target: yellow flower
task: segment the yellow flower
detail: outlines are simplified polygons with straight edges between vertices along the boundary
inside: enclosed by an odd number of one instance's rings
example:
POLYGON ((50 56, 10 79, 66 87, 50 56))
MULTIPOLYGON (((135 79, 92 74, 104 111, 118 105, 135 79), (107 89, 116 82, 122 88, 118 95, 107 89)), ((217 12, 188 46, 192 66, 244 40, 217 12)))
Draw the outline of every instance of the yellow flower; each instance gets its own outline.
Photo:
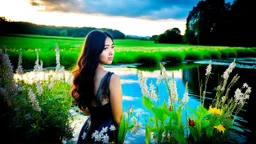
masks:
POLYGON ((222 113, 221 109, 213 108, 210 106, 209 111, 213 114, 221 115, 222 113))
POLYGON ((224 125, 219 124, 221 125, 215 126, 213 127, 216 128, 220 133, 222 131, 224 134, 225 128, 222 126, 224 125))

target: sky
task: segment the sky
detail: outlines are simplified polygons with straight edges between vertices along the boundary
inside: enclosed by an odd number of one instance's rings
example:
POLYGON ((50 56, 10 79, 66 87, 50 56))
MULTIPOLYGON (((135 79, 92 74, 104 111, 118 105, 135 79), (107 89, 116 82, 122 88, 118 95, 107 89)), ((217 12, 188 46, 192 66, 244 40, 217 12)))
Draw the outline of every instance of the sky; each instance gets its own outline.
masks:
POLYGON ((90 27, 116 29, 127 35, 148 36, 157 35, 163 33, 166 29, 171 29, 175 27, 180 29, 182 35, 184 34, 186 25, 186 19, 191 9, 201 0, 0 0, 0 17, 4 17, 9 20, 18 21, 23 21, 46 25, 81 27, 90 27))

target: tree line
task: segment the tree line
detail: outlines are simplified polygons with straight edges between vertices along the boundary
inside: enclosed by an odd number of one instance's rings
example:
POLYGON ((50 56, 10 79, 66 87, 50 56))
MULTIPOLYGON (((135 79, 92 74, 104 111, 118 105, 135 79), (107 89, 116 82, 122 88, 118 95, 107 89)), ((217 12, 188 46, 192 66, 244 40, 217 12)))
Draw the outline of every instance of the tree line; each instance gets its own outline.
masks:
POLYGON ((187 17, 186 22, 186 30, 184 35, 180 34, 178 29, 174 28, 170 30, 166 30, 163 34, 157 35, 152 36, 151 39, 158 43, 185 43, 197 45, 207 45, 240 46, 251 47, 256 46, 256 40, 254 36, 256 32, 256 23, 254 19, 255 11, 254 4, 253 0, 235 0, 232 4, 229 2, 225 4, 225 0, 201 0, 192 9, 187 17))
MULTIPOLYGON (((80 37, 84 37, 92 30, 97 29, 93 27, 68 27, 60 26, 62 27, 54 26, 39 25, 35 24, 26 22, 14 22, 6 20, 4 17, 1 17, 0 20, 0 35, 15 34, 34 34, 50 36, 61 36, 80 37)), ((118 30, 103 28, 100 29, 110 33, 114 39, 124 39, 126 35, 118 30)))

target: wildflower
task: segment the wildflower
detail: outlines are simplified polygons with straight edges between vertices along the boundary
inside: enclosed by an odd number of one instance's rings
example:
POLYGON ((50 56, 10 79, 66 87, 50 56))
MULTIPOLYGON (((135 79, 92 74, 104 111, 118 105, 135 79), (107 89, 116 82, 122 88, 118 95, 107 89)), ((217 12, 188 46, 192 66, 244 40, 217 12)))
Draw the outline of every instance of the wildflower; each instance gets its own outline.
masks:
POLYGON ((41 96, 43 92, 43 89, 39 82, 37 82, 36 85, 38 95, 41 96))
POLYGON ((22 51, 21 53, 20 51, 19 56, 18 64, 16 72, 21 75, 23 74, 23 69, 21 63, 22 65, 22 51))
POLYGON ((136 122, 135 126, 131 129, 131 133, 134 135, 135 135, 141 126, 141 123, 140 122, 136 122))
POLYGON ((151 80, 150 87, 150 98, 154 101, 158 101, 158 97, 157 97, 154 85, 153 85, 151 80))
POLYGON ((248 88, 248 84, 246 83, 244 83, 243 86, 243 88, 248 88))
POLYGON ((186 104, 187 103, 189 98, 188 95, 188 87, 186 82, 186 89, 182 100, 183 104, 186 104))
POLYGON ((229 75, 232 71, 234 68, 236 64, 235 63, 235 59, 229 66, 227 70, 226 68, 226 70, 222 76, 225 80, 227 80, 229 76, 229 75))
POLYGON ((130 106, 129 113, 132 114, 134 110, 134 106, 132 106, 131 108, 130 106))
POLYGON ((138 72, 139 82, 141 89, 143 95, 145 96, 149 96, 150 94, 146 83, 147 79, 148 78, 143 77, 142 72, 138 72))
POLYGON ((224 125, 219 124, 221 125, 215 126, 213 127, 216 128, 219 132, 223 132, 224 134, 225 128, 222 126, 224 125))
POLYGON ((131 119, 132 123, 136 123, 136 121, 137 121, 135 117, 133 116, 131 119))
POLYGON ((208 66, 207 67, 205 75, 210 75, 212 68, 212 61, 210 59, 210 62, 208 66))
POLYGON ((36 96, 32 90, 33 89, 29 88, 29 94, 28 92, 29 97, 28 97, 30 102, 32 103, 32 106, 34 110, 40 112, 41 110, 41 109, 38 102, 36 98, 36 96))
POLYGON ((171 95, 171 102, 174 103, 178 100, 178 96, 177 91, 176 82, 174 77, 174 73, 172 73, 172 79, 170 83, 171 95))
POLYGON ((189 117, 189 125, 193 127, 194 127, 195 122, 193 121, 195 120, 191 120, 189 117))
POLYGON ((222 113, 223 112, 219 109, 215 108, 213 108, 210 106, 209 110, 212 114, 221 115, 222 113))
POLYGON ((129 113, 125 112, 123 113, 125 118, 128 118, 128 114, 129 113))
POLYGON ((56 55, 56 72, 59 72, 61 70, 60 59, 60 52, 58 44, 56 42, 56 49, 55 47, 56 55))
POLYGON ((235 92, 235 95, 234 96, 236 101, 238 101, 242 98, 243 94, 239 88, 237 88, 235 92))

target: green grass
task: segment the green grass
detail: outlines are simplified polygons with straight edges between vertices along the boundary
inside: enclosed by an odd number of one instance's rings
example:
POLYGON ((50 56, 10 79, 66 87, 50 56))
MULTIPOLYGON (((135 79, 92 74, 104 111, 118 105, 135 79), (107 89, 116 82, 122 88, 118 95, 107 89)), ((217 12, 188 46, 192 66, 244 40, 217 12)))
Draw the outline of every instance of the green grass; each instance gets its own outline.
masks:
MULTIPOLYGON (((222 59, 240 57, 247 57, 256 56, 256 48, 233 47, 211 46, 196 46, 181 44, 157 44, 152 41, 148 41, 129 39, 125 39, 123 40, 114 40, 115 48, 115 57, 113 62, 114 64, 121 63, 141 63, 145 66, 153 66, 162 61, 166 61, 173 64, 177 64, 182 62, 185 60, 191 60, 214 59, 222 59)), ((11 61, 15 67, 17 66, 18 56, 19 51, 21 50, 23 55, 23 65, 24 69, 28 69, 33 68, 36 58, 35 49, 39 49, 39 57, 43 62, 45 67, 52 66, 56 66, 55 55, 55 47, 56 43, 59 45, 61 58, 61 64, 68 68, 74 66, 81 51, 82 45, 83 47, 84 38, 63 37, 51 36, 29 35, 13 35, 11 36, 0 36, 0 45, 5 46, 10 57, 11 61)))

